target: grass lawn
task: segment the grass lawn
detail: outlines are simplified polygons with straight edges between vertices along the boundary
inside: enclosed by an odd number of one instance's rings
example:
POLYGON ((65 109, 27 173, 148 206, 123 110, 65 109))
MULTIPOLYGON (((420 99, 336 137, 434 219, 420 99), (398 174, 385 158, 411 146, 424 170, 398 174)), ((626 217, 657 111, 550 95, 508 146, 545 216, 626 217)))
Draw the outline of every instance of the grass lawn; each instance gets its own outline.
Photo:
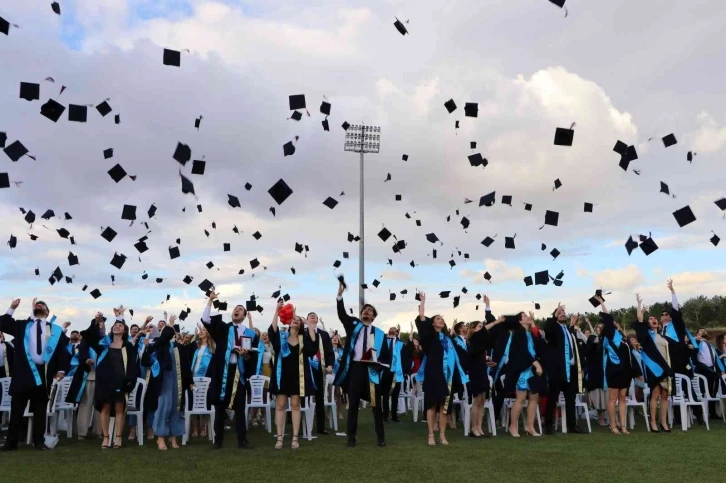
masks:
POLYGON ((89 440, 82 443, 62 437, 58 445, 52 452, 37 452, 23 447, 18 452, 0 454, 0 482, 102 482, 106 483, 155 481, 168 482, 242 481, 387 482, 444 481, 537 482, 721 482, 726 481, 726 425, 720 420, 712 420, 711 431, 697 425, 685 434, 679 429, 670 434, 646 434, 642 419, 630 436, 612 436, 603 428, 594 428, 594 434, 512 438, 504 434, 491 439, 464 438, 462 429, 446 433, 451 446, 428 447, 426 424, 411 422, 410 414, 404 418, 404 423, 386 425, 387 448, 377 448, 370 410, 362 410, 357 448, 345 448, 345 437, 325 436, 309 442, 303 440, 298 451, 289 450, 289 436, 285 441, 285 450, 274 451, 274 438, 259 428, 252 428, 248 437, 255 448, 245 451, 236 449, 234 433, 227 433, 225 449, 212 451, 206 439, 193 439, 186 448, 159 452, 154 442, 146 441, 143 447, 124 441, 125 447, 120 450, 100 450, 100 440, 89 440))

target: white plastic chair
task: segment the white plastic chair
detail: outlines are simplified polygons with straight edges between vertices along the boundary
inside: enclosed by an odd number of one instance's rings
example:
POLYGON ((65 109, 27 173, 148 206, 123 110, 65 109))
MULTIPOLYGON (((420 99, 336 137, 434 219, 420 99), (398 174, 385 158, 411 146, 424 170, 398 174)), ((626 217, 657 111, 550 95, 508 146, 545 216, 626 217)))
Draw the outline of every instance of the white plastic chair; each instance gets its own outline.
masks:
POLYGON ((413 397, 413 421, 418 423, 419 413, 423 421, 425 421, 424 410, 424 394, 422 390, 420 393, 413 397))
MULTIPOLYGON (((577 393, 575 401, 575 419, 577 420, 578 409, 583 410, 585 414, 585 419, 587 423, 588 433, 592 433, 588 406, 584 399, 584 395, 581 393, 577 393)), ((566 415, 566 405, 563 393, 560 392, 557 405, 560 411, 556 413, 555 426, 556 431, 560 421, 560 415, 566 415)), ((562 433, 567 433, 567 428, 566 417, 562 417, 562 433)))
POLYGON ((214 408, 208 408, 207 403, 207 395, 211 379, 207 377, 193 377, 194 390, 191 393, 191 397, 187 399, 184 411, 185 425, 185 433, 182 439, 182 445, 186 445, 188 441, 190 432, 191 420, 192 416, 210 416, 210 421, 208 433, 210 441, 214 441, 214 423, 215 413, 214 408))
MULTIPOLYGON (((129 416, 136 416, 137 426, 137 438, 139 446, 143 446, 144 438, 143 430, 144 416, 144 401, 147 387, 145 379, 137 378, 136 386, 134 388, 130 393, 128 397, 127 416, 127 421, 129 416), (140 388, 141 394, 140 398, 136 398, 140 388), (137 408, 137 399, 140 403, 137 408)), ((115 417, 111 417, 109 424, 109 441, 113 442, 115 439, 115 417)))
POLYGON ((717 384, 717 391, 716 398, 718 398, 720 402, 719 409, 720 407, 721 414, 726 422, 726 411, 724 405, 724 399, 726 399, 726 395, 723 391, 721 387, 726 386, 726 375, 722 375, 721 377, 723 384, 717 384))
POLYGON ((412 409, 413 393, 413 385, 411 380, 411 376, 406 375, 400 389, 398 401, 398 414, 404 414, 410 409, 412 409))
POLYGON ((470 430, 471 424, 471 409, 472 405, 469 401, 468 392, 466 386, 464 385, 462 397, 461 400, 457 394, 453 395, 452 407, 457 405, 460 406, 461 411, 461 415, 463 419, 464 425, 464 435, 467 436, 470 430))
MULTIPOLYGON (((53 416, 53 408, 55 405, 59 391, 56 388, 58 381, 54 380, 51 385, 51 394, 48 402, 46 406, 45 415, 42 422, 46 428, 46 433, 48 433, 48 417, 53 416)), ((30 412, 30 401, 28 401, 24 411, 24 417, 29 419, 27 427, 26 444, 30 445, 32 442, 33 425, 39 423, 35 420, 34 413, 30 412)), ((56 434, 52 433, 53 437, 56 434)))
MULTIPOLYGON (((692 422, 692 417, 691 406, 701 406, 704 416, 708 410, 708 405, 704 400, 699 401, 694 394, 694 389, 689 379, 685 375, 676 373, 675 376, 675 392, 671 398, 671 403, 669 407, 671 425, 673 418, 673 407, 678 406, 680 411, 682 431, 687 431, 692 422)), ((704 417, 707 430, 710 430, 708 419, 704 417)), ((700 388, 696 388, 698 394, 700 394, 700 388)))
POLYGON ((9 393, 9 389, 11 381, 10 377, 0 378, 0 419, 1 421, 4 415, 9 416, 11 408, 11 402, 12 398, 9 393))
POLYGON ((327 375, 325 379, 324 394, 324 407, 329 409, 329 420, 331 425, 337 433, 338 430, 338 425, 337 406, 335 401, 334 392, 335 387, 332 385, 334 379, 332 375, 327 375))
MULTIPOLYGON (((310 441, 313 439, 312 434, 312 430, 314 421, 316 404, 314 400, 314 395, 309 397, 301 398, 301 416, 302 437, 310 441)), ((288 397, 288 402, 286 412, 291 412, 290 400, 288 397)), ((286 417, 284 421, 288 421, 286 417)))
POLYGON ((259 408, 265 411, 265 425, 268 432, 272 432, 270 401, 269 391, 265 391, 265 386, 269 387, 270 379, 269 377, 262 375, 256 375, 249 378, 250 395, 245 408, 245 420, 246 422, 251 408, 259 408))
POLYGON ((73 426, 72 422, 74 412, 78 404, 66 402, 66 398, 72 382, 72 377, 64 377, 60 382, 54 381, 53 386, 56 392, 54 396, 54 404, 50 408, 49 412, 51 416, 50 430, 50 434, 57 435, 58 423, 61 415, 65 416, 66 424, 66 433, 68 438, 72 438, 73 426))
POLYGON ((635 385, 632 380, 626 396, 627 418, 631 430, 634 429, 635 423, 635 409, 639 407, 642 409, 647 431, 650 432, 650 424, 648 414, 648 407, 646 401, 648 400, 647 387, 644 391, 644 401, 642 402, 637 401, 635 394, 635 385))
MULTIPOLYGON (((693 385, 696 390, 696 395, 700 396, 700 400, 705 403, 705 408, 703 414, 704 421, 708 421, 709 417, 708 410, 708 403, 712 402, 719 403, 722 401, 722 398, 717 396, 711 396, 706 377, 700 374, 695 374, 693 385), (700 391, 701 383, 704 390, 703 392, 700 391)), ((726 416, 722 413, 722 417, 726 423, 726 416)))

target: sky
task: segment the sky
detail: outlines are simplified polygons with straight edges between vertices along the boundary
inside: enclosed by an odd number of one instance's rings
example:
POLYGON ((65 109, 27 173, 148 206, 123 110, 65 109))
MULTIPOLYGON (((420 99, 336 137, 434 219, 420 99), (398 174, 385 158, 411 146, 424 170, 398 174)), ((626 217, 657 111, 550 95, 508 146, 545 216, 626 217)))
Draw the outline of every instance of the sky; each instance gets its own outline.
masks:
POLYGON ((571 313, 593 310, 587 299, 599 288, 606 290, 609 308, 634 305, 636 290, 650 303, 667 299, 666 279, 672 277, 681 298, 726 293, 726 242, 712 246, 711 235, 726 237, 726 222, 714 201, 726 196, 726 103, 722 47, 726 40, 726 5, 713 1, 675 2, 666 9, 657 0, 566 1, 567 14, 546 0, 355 1, 63 0, 59 17, 45 0, 0 3, 0 16, 19 26, 0 36, 0 131, 22 142, 34 157, 14 162, 0 153, 0 172, 8 172, 12 187, 0 190, 1 239, 17 236, 17 247, 0 246, 0 291, 8 303, 20 296, 25 314, 33 297, 45 300, 59 318, 83 330, 97 310, 109 315, 119 303, 134 310, 133 322, 192 309, 184 328, 194 328, 206 300, 196 285, 208 278, 232 307, 255 294, 264 311, 253 316, 255 327, 269 327, 276 289, 290 295, 299 313, 318 312, 328 328, 340 328, 335 311, 336 275, 343 273, 350 285, 345 302, 357 311, 358 245, 347 241, 347 234, 359 235, 359 156, 345 151, 343 122, 381 126, 381 153, 365 156, 365 300, 378 307, 380 327, 400 324, 405 331, 417 314, 416 289, 429 293, 428 312, 443 314, 447 321, 483 319, 483 306, 474 295, 487 294, 497 315, 531 309, 539 302, 541 318, 562 302, 571 313), (91 107, 87 123, 68 122, 67 113, 55 124, 38 113, 49 97, 63 104, 99 104, 107 98, 114 112, 103 118, 91 107), (190 146, 193 160, 206 160, 205 175, 193 175, 171 157, 179 141, 190 146), (648 257, 638 248, 628 257, 624 241, 639 234, 651 234, 660 249, 648 257), (564 274, 564 284, 526 287, 522 278, 542 270, 564 274), (613 147, 618 139, 636 147, 639 158, 624 172, 613 147), (305 94, 308 108, 299 122, 289 119, 288 95, 305 94), (294 193, 279 207, 266 191, 283 178, 294 193), (41 99, 29 102, 18 97, 20 81, 41 84, 41 99), (408 244, 399 254, 375 235, 384 227, 408 244), (572 147, 553 146, 554 131, 575 124, 572 147), (689 205, 698 220, 680 229, 671 213, 689 205), (182 50, 180 68, 162 64, 163 48, 182 50), (117 163, 137 179, 115 183, 106 172, 117 163), (124 203, 138 206, 138 218, 132 226, 120 216, 124 203), (329 133, 322 129, 321 101, 332 104, 329 133), (180 169, 194 184, 196 196, 181 193, 180 169), (490 162, 485 168, 470 166, 467 156, 478 152, 490 162), (546 210, 560 212, 558 227, 543 226, 546 210), (479 208, 479 197, 496 190, 497 204, 479 208), (47 282, 56 266, 73 284, 47 282), (129 257, 120 271, 109 264, 115 252, 129 257), (466 102, 479 104, 478 118, 464 117, 466 102), (99 236, 107 225, 119 233, 111 244, 99 236), (139 256, 133 245, 145 235, 150 250, 139 256), (397 17, 405 22, 410 34, 402 37, 392 24, 397 17), (31 228, 18 208, 34 211, 38 218, 31 228), (666 148, 660 138, 673 132, 678 144, 666 148), (295 140, 296 153, 284 157, 282 145, 295 140), (61 227, 71 232, 76 246, 56 233, 61 227), (322 204, 329 195, 340 202, 332 211, 322 204), (449 115, 443 104, 453 98, 459 108, 449 115), (516 249, 504 249, 504 237, 515 236, 516 249), (171 261, 168 247, 178 246, 182 256, 171 261), (295 242, 311 248, 307 255, 294 252, 295 242), (239 197, 241 209, 227 204, 229 194, 239 197), (68 251, 79 257, 80 265, 68 266, 68 251), (444 245, 428 243, 427 234, 435 233, 444 245), (659 192, 661 182, 667 183, 674 198, 659 192), (45 210, 53 208, 56 218, 39 220, 45 210), (159 209, 152 220, 145 215, 152 203, 159 209), (512 206, 500 204, 503 194, 513 196, 512 206), (486 236, 496 237, 491 248, 480 244, 486 236), (88 293, 96 287, 104 294, 95 301, 88 293), (583 202, 594 203, 593 213, 584 213, 583 202), (114 148, 113 159, 103 159, 107 148, 114 148), (554 247, 562 253, 554 260, 548 253, 554 247), (251 270, 254 257, 263 265, 251 270))

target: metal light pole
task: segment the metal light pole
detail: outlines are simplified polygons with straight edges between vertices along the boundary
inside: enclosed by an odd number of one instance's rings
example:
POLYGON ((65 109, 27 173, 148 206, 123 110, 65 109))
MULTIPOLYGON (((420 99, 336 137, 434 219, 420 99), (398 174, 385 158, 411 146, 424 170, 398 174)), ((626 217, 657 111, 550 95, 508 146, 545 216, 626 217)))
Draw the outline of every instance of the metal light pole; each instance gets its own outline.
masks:
POLYGON ((345 151, 360 153, 360 220, 359 263, 359 313, 365 303, 365 296, 363 287, 364 281, 364 258, 365 250, 364 245, 365 241, 364 222, 364 153, 379 153, 380 147, 380 136, 381 128, 377 126, 352 125, 347 129, 344 148, 345 151))

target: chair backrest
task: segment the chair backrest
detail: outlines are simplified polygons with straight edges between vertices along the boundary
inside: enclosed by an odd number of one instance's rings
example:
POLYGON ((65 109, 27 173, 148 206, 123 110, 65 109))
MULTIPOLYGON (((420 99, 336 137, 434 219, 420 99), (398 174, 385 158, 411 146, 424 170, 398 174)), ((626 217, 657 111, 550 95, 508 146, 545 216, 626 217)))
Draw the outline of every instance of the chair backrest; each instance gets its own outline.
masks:
POLYGON ((260 405, 267 405, 269 402, 269 395, 266 395, 264 389, 266 384, 269 384, 270 378, 262 375, 256 375, 249 378, 250 396, 249 404, 260 405))
POLYGON ((141 406, 143 407, 143 403, 147 387, 146 386, 146 380, 142 378, 137 378, 137 382, 136 385, 129 395, 128 411, 134 412, 141 410, 137 406, 137 401, 140 401, 141 406), (140 388, 141 394, 140 399, 137 395, 140 388))
POLYGON ((725 374, 721 376, 723 383, 724 384, 717 384, 718 389, 716 397, 719 398, 726 398, 726 393, 725 395, 722 389, 726 384, 726 374, 725 374))
POLYGON ((626 396, 626 401, 629 402, 634 403, 632 402, 637 402, 637 399, 635 395, 635 387, 634 380, 631 379, 630 385, 626 396))
POLYGON ((66 403, 66 399, 72 383, 73 378, 69 377, 66 377, 56 384, 57 390, 55 402, 53 406, 55 410, 63 409, 67 408, 71 406, 75 406, 75 404, 66 403))
POLYGON ((676 373, 675 375, 676 389, 675 393, 673 397, 674 402, 690 402, 694 401, 691 385, 689 379, 685 375, 676 373))
POLYGON ((702 400, 704 398, 711 399, 710 391, 709 391, 707 379, 703 375, 699 374, 694 374, 694 377, 692 381, 692 385, 696 396, 698 400, 702 400), (701 391, 701 386, 700 381, 703 385, 703 391, 701 391))
POLYGON ((5 411, 9 411, 11 406, 11 397, 9 391, 11 381, 11 377, 0 378, 0 389, 1 393, 0 404, 0 410, 5 411))
POLYGON ((194 390, 192 392, 192 397, 187 402, 187 408, 192 411, 199 410, 207 410, 208 407, 207 402, 207 395, 211 380, 209 377, 193 377, 194 390))
POLYGON ((558 404, 560 405, 564 405, 566 404, 565 399, 563 392, 560 392, 558 398, 558 404))

